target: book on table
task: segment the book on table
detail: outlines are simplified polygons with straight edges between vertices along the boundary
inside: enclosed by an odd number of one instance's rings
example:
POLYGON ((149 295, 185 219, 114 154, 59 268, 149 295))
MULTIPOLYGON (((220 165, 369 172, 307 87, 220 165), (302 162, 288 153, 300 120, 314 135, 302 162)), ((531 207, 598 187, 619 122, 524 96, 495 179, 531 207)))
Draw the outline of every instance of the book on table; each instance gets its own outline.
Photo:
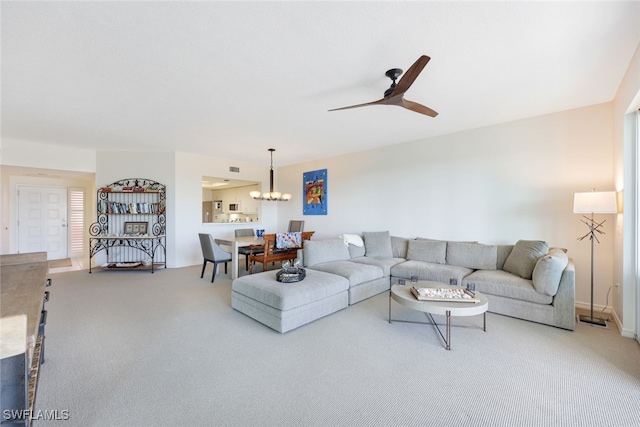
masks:
POLYGON ((411 289, 412 294, 420 301, 434 301, 457 302, 462 302, 475 303, 480 302, 480 299, 475 296, 475 293, 462 288, 417 288, 412 286, 411 289))

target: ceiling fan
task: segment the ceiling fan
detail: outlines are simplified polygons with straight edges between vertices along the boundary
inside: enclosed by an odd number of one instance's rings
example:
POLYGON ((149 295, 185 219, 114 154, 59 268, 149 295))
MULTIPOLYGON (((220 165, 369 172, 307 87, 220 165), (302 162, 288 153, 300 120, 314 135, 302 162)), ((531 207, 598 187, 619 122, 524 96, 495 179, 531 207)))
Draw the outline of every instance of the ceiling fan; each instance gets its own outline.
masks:
POLYGON ((384 97, 376 101, 328 110, 334 111, 361 107, 373 105, 397 105, 422 114, 432 117, 436 117, 439 113, 423 105, 404 99, 404 93, 408 90, 420 73, 430 60, 429 56, 423 55, 411 66, 396 85, 396 81, 403 72, 403 70, 397 68, 389 70, 384 74, 392 80, 392 84, 384 93, 384 97))

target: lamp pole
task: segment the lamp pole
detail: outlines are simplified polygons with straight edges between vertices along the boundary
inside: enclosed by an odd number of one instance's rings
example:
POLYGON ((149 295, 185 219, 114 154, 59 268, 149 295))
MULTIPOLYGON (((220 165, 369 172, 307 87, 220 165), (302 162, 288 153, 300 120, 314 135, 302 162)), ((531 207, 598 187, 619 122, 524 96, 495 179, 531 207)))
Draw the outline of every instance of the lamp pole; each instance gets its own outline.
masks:
POLYGON ((593 213, 591 213, 591 218, 584 216, 589 222, 582 220, 589 228, 589 232, 577 240, 581 241, 588 236, 591 242, 591 254, 590 285, 591 287, 590 292, 591 296, 590 309, 590 316, 580 315, 579 318, 581 322, 599 326, 606 327, 606 323, 605 319, 594 317, 593 300, 594 302, 594 240, 597 240, 596 232, 601 234, 605 234, 604 231, 598 229, 607 221, 603 220, 600 224, 594 220, 593 213))
POLYGON ((606 220, 599 223, 594 220, 594 213, 602 214, 606 213, 610 214, 614 214, 618 212, 617 206, 616 191, 611 191, 597 192, 593 189, 589 192, 578 192, 574 193, 574 200, 573 213, 591 214, 589 218, 585 215, 581 221, 587 225, 589 229, 588 233, 577 239, 581 241, 589 235, 591 242, 591 291, 590 316, 579 315, 580 322, 598 326, 607 327, 605 319, 598 318, 594 317, 593 309, 594 301, 594 240, 599 243, 596 233, 605 234, 601 229, 606 220))

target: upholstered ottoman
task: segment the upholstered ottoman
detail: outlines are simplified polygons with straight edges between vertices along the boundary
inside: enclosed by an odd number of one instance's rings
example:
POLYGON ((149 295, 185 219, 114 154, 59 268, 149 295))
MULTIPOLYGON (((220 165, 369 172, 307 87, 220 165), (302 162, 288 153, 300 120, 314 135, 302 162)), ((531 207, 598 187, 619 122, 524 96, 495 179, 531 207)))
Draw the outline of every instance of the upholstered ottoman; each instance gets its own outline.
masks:
POLYGON ((291 330, 342 309, 348 307, 348 295, 349 281, 343 277, 328 273, 306 269, 306 278, 299 282, 289 283, 277 282, 275 270, 244 276, 232 281, 232 307, 238 311, 260 322, 281 333, 291 330))

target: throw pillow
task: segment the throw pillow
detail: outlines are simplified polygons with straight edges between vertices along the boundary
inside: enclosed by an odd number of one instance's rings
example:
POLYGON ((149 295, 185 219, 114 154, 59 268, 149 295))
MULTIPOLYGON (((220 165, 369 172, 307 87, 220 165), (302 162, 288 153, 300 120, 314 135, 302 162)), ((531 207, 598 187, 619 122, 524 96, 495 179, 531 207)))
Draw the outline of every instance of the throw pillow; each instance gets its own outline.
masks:
POLYGON ((474 244, 470 243, 448 242, 446 252, 446 260, 447 264, 478 270, 495 270, 497 259, 497 246, 493 245, 474 244))
POLYGON ((369 257, 383 257, 390 258, 393 256, 390 235, 389 231, 385 231, 383 232, 363 232, 364 243, 365 247, 365 255, 369 257))
POLYGON ((568 263, 568 257, 562 249, 558 248, 553 248, 549 253, 538 260, 533 271, 532 276, 533 285, 536 291, 553 297, 557 293, 562 274, 568 263))
POLYGON ((446 252, 447 242, 443 241, 421 240, 408 240, 407 259, 442 264, 446 264, 446 252))
POLYGON ((516 244, 504 263, 503 270, 519 276, 524 279, 531 280, 533 271, 537 261, 548 252, 548 243, 541 241, 519 240, 516 244))
POLYGON ((341 236, 344 241, 346 247, 350 244, 361 247, 365 246, 364 245, 364 243, 361 237, 361 236, 354 234, 345 234, 341 236))
POLYGON ((302 246, 302 234, 299 232, 289 232, 285 233, 276 233, 276 249, 289 249, 298 248, 302 246))

